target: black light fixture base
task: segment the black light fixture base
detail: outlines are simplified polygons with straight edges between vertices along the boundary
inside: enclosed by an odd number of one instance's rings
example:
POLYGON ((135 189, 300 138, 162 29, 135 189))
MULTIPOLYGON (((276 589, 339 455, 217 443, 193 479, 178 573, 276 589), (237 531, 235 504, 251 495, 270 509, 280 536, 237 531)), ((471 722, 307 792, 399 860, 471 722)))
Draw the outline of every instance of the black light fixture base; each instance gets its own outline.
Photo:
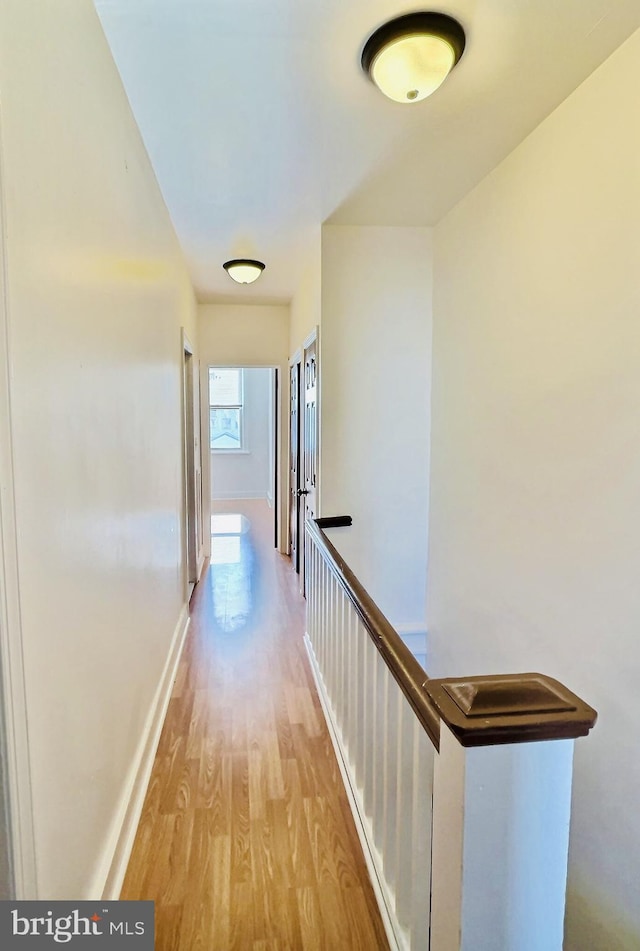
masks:
POLYGON ((225 270, 228 274, 236 283, 243 284, 251 284, 260 277, 265 268, 264 263, 254 259, 231 259, 222 265, 225 270), (237 276, 237 269, 247 268, 253 275, 243 280, 237 276))
POLYGON ((258 268, 262 271, 265 269, 265 264, 255 259, 231 259, 222 265, 225 270, 228 271, 230 267, 246 265, 258 268))
POLYGON ((384 47, 395 40, 407 35, 425 33, 440 37, 450 44, 454 52, 454 67, 464 52, 466 41, 464 30, 458 21, 445 14, 434 12, 414 12, 396 18, 382 25, 372 33, 364 45, 361 56, 361 66, 370 77, 373 60, 384 47))

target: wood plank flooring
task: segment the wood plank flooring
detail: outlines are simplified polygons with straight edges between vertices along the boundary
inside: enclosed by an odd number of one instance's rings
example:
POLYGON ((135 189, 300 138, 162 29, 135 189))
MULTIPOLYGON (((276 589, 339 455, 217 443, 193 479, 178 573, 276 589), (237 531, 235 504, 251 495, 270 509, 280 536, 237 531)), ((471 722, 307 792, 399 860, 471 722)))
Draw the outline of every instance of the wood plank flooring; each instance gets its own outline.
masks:
POLYGON ((304 607, 289 560, 273 551, 272 513, 262 501, 224 503, 217 509, 244 513, 241 533, 213 536, 212 565, 194 593, 190 628, 165 722, 121 898, 156 901, 156 949, 162 951, 339 951, 389 949, 303 645, 304 607))

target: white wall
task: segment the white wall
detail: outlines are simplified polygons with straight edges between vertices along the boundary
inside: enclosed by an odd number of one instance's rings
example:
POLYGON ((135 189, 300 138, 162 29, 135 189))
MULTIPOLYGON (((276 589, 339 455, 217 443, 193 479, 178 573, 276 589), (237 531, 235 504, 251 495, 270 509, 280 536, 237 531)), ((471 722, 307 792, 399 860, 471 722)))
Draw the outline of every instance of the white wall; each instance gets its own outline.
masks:
MULTIPOLYGON (((278 438, 279 471, 286 474, 288 462, 288 398, 287 394, 290 309, 288 305, 226 304, 204 304, 198 306, 198 340, 202 377, 202 392, 206 394, 208 383, 208 366, 278 367, 280 371, 280 395, 278 438)), ((278 497, 280 551, 287 551, 287 531, 284 505, 288 505, 286 478, 279 480, 278 497)), ((211 498, 210 465, 203 472, 203 492, 205 500, 211 498)), ((208 433, 208 421, 203 415, 203 427, 208 433)), ((203 440, 206 445, 207 434, 203 431, 203 440)), ((206 410, 206 399, 203 404, 206 410)))
POLYGON ((289 355, 292 356, 301 348, 303 343, 316 327, 321 324, 321 234, 319 230, 316 241, 309 252, 309 256, 306 266, 303 270, 300 282, 292 299, 290 309, 289 355))
POLYGON ((272 486, 272 474, 270 470, 273 439, 271 411, 272 395, 272 370, 265 368, 244 368, 244 388, 243 429, 244 449, 240 452, 211 452, 211 478, 212 499, 255 498, 268 499, 272 486))
POLYGON ((640 847, 638 726, 640 523, 640 281, 637 268, 640 260, 640 113, 636 96, 640 83, 640 36, 638 32, 437 226, 435 237, 432 481, 428 621, 434 675, 540 670, 560 679, 598 709, 600 718, 592 735, 576 744, 566 951, 620 951, 640 947, 640 847))
POLYGON ((200 357, 202 364, 226 366, 269 366, 287 362, 290 308, 285 305, 231 304, 199 304, 198 309, 198 325, 200 357))
POLYGON ((172 228, 91 0, 4 0, 0 9, 0 85, 12 403, 19 568, 39 895, 44 899, 79 898, 101 891, 113 830, 135 754, 183 604, 182 545, 181 324, 195 341, 195 304, 172 228))
POLYGON ((431 234, 430 229, 324 226, 322 244, 322 324, 320 337, 321 413, 321 511, 323 516, 352 514, 354 527, 331 534, 340 551, 392 623, 418 629, 424 625, 428 505, 431 321, 431 234))

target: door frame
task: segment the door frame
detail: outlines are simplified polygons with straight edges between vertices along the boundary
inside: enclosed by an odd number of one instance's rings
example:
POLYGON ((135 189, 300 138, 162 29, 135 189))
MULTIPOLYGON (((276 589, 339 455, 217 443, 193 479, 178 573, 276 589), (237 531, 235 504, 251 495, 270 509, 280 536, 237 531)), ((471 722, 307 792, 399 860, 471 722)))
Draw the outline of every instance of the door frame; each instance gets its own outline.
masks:
POLYGON ((37 899, 37 883, 33 805, 28 730, 18 558, 13 439, 11 412, 10 337, 10 305, 4 241, 5 231, 5 200, 1 119, 0 115, 0 676, 2 680, 2 695, 0 699, 0 751, 6 776, 6 790, 0 790, 0 816, 8 854, 8 886, 17 900, 37 899))
POLYGON ((194 413, 194 378, 195 360, 193 347, 183 327, 182 331, 182 422, 183 444, 183 553, 184 593, 185 601, 188 602, 199 577, 200 562, 197 541, 202 535, 197 526, 198 509, 196 497, 195 468, 195 455, 198 442, 196 435, 194 413))
POLYGON ((273 493, 272 500, 274 511, 274 547, 277 551, 279 544, 279 530, 280 526, 279 507, 279 496, 278 487, 280 479, 280 471, 278 449, 280 441, 280 421, 278 411, 280 400, 280 391, 281 387, 280 370, 277 366, 272 371, 272 390, 270 412, 271 431, 270 435, 272 456, 272 470, 269 476, 273 478, 273 493))

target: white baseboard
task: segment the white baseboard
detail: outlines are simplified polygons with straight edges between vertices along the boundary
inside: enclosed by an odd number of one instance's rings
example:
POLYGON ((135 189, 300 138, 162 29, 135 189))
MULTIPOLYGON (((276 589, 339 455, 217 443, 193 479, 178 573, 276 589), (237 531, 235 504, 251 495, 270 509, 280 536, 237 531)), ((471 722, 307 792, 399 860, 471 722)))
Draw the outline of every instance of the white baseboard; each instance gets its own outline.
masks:
POLYGON ((427 630, 418 623, 416 624, 394 624, 394 628, 400 636, 404 644, 408 647, 412 654, 418 658, 426 656, 427 650, 427 630))
POLYGON ((174 632, 165 665, 141 736, 126 781, 120 803, 107 840, 102 859, 86 895, 87 899, 115 900, 119 897, 134 841, 171 693, 190 620, 187 604, 182 609, 174 632))
POLYGON ((305 632, 304 641, 310 663, 313 676, 332 742, 362 848, 369 875, 391 951, 405 951, 407 945, 394 910, 395 903, 383 874, 381 857, 375 846, 370 823, 366 816, 358 787, 341 736, 334 719, 331 706, 308 633, 305 632))
POLYGON ((427 634, 427 630, 423 622, 407 623, 398 623, 392 622, 394 627, 394 628, 401 637, 416 635, 426 638, 427 634))

